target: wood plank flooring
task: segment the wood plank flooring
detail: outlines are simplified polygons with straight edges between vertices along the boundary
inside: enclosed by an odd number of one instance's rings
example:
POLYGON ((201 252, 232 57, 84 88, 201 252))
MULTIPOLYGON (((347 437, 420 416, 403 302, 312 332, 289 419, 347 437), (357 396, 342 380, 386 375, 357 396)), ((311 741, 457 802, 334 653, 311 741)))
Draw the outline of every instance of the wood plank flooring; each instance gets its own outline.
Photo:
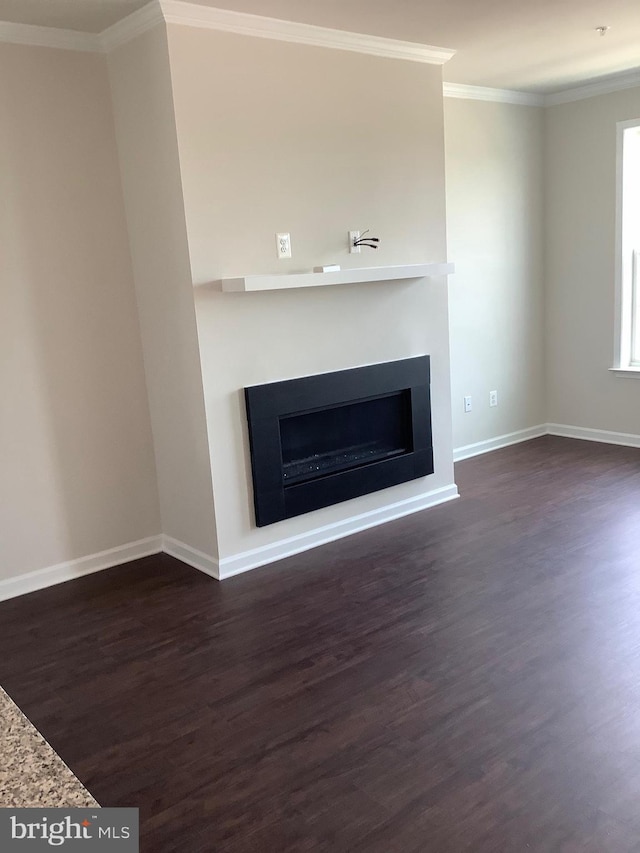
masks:
POLYGON ((640 450, 546 437, 458 464, 457 474, 462 500, 397 521, 220 584, 166 556, 152 557, 0 605, 0 682, 101 804, 140 807, 143 853, 284 853, 322 851, 358 853, 621 852, 640 851, 640 450))

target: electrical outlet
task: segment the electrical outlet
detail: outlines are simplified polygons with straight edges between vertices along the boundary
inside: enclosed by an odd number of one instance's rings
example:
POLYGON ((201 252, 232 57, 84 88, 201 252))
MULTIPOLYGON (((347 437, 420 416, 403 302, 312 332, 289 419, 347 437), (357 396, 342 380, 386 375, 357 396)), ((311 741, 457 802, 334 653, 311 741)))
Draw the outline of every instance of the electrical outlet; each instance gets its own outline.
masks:
POLYGON ((282 259, 292 258, 290 233, 277 233, 276 238, 277 258, 282 259))
POLYGON ((349 250, 351 254, 357 253, 361 253, 361 246, 354 246, 354 242, 360 239, 360 230, 348 231, 349 243, 349 250))
POLYGON ((492 407, 496 407, 498 404, 498 394, 497 390, 494 390, 489 392, 489 406, 492 407))
POLYGON ((468 413, 472 411, 472 400, 471 396, 466 396, 462 399, 464 399, 464 413, 468 413))

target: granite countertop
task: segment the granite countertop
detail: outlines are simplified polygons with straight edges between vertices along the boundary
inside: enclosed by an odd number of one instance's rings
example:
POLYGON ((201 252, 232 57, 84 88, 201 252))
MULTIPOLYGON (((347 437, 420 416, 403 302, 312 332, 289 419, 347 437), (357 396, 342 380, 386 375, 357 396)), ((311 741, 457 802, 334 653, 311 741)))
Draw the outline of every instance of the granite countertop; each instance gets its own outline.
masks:
POLYGON ((97 803, 82 784, 19 709, 2 688, 0 688, 0 807, 97 807, 97 803))

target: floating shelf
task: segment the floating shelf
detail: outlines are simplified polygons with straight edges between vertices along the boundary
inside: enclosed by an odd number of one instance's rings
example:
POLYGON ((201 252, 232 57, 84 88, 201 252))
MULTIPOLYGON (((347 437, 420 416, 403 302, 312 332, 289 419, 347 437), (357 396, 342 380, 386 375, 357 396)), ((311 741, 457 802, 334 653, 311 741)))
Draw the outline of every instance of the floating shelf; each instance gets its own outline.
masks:
POLYGON ((235 278, 222 278, 222 290, 226 292, 252 292, 269 290, 336 285, 369 282, 414 279, 452 274, 455 268, 453 263, 420 264, 349 269, 331 272, 288 274, 254 275, 235 278))

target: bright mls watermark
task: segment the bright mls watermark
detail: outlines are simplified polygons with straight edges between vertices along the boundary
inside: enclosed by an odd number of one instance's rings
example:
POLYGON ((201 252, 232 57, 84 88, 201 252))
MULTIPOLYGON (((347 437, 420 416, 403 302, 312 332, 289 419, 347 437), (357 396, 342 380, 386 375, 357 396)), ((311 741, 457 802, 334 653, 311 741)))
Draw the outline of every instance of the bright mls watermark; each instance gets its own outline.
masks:
POLYGON ((95 850, 110 853, 139 853, 139 809, 127 808, 68 809, 32 808, 18 809, 4 808, 0 810, 0 851, 8 853, 27 853, 57 849, 90 853, 95 850))

